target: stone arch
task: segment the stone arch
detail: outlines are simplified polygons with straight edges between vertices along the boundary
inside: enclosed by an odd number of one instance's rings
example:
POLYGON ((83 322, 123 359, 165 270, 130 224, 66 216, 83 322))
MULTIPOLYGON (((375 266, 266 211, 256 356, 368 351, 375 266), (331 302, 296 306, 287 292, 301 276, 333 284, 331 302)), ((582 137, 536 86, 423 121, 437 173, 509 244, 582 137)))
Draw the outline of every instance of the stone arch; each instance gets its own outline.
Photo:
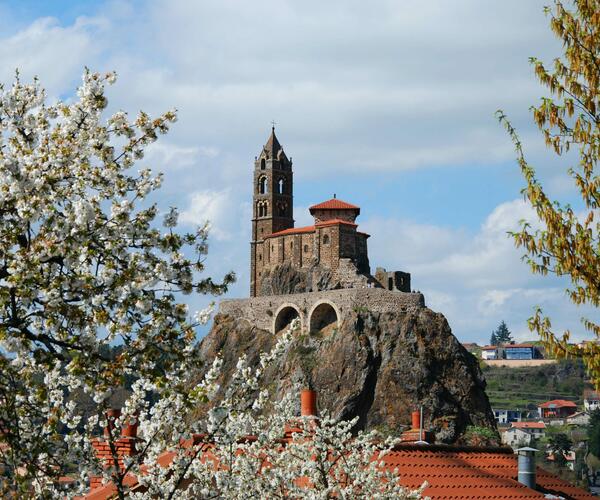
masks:
POLYGON ((290 303, 282 303, 274 314, 273 325, 273 334, 277 334, 289 326, 292 321, 297 317, 300 321, 300 329, 303 330, 303 321, 300 309, 297 305, 290 303))
POLYGON ((309 331, 311 333, 321 332, 326 329, 334 328, 339 328, 341 319, 341 314, 337 305, 328 300, 321 300, 313 305, 309 313, 308 319, 309 331))

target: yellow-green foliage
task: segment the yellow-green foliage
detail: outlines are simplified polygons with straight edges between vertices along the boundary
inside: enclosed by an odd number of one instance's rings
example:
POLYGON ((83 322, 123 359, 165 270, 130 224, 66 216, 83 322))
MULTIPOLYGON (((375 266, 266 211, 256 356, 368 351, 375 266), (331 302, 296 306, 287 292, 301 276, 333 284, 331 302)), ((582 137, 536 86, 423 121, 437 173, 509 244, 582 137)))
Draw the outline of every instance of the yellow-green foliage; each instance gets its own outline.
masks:
MULTIPOLYGON (((563 43, 563 56, 554 60, 551 69, 535 58, 530 59, 537 78, 549 90, 551 97, 543 97, 539 106, 532 108, 534 121, 544 136, 547 146, 560 157, 572 149, 577 152, 578 164, 569 167, 568 172, 579 191, 585 208, 582 212, 575 213, 571 207, 549 199, 533 168, 526 160, 518 135, 504 114, 500 110, 497 115, 510 134, 517 152, 519 165, 526 181, 523 194, 536 212, 543 226, 541 230, 533 229, 529 223, 523 222, 521 230, 513 234, 516 245, 526 250, 525 258, 534 273, 545 275, 552 273, 570 277, 571 285, 567 291, 570 300, 577 304, 600 305, 600 225, 598 209, 600 205, 600 177, 596 171, 600 153, 600 0, 573 0, 570 11, 559 0, 555 0, 553 8, 546 8, 552 31, 563 43)), ((600 345, 589 343, 583 349, 569 344, 570 330, 558 335, 553 331, 550 319, 538 308, 529 322, 530 328, 541 336, 549 351, 560 357, 582 357, 596 385, 600 389, 600 345)), ((584 328, 600 339, 600 325, 586 318, 581 318, 584 328)))

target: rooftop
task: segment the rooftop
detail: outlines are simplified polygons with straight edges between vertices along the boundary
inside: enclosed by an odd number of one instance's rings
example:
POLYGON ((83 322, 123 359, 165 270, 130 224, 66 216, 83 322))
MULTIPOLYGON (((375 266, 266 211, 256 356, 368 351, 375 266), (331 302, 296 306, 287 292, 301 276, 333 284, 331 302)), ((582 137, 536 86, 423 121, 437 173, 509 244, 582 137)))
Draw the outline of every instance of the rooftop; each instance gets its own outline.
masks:
MULTIPOLYGON (((354 223, 341 219, 331 219, 318 223, 315 225, 287 229, 273 233, 265 237, 265 239, 273 237, 296 234, 310 233, 315 231, 318 228, 338 225, 342 225, 354 228, 358 227, 358 225, 354 223)), ((364 235, 369 236, 368 234, 364 233, 359 233, 364 235)))
MULTIPOLYGON (((481 448, 477 447, 460 447, 444 445, 400 444, 383 458, 386 469, 398 469, 400 481, 405 487, 414 489, 420 487, 426 480, 428 485, 423 494, 433 500, 470 500, 509 500, 544 499, 546 494, 560 495, 564 498, 577 500, 594 498, 591 494, 560 479, 556 476, 538 467, 536 475, 537 490, 530 489, 517 481, 517 457, 510 448, 504 447, 481 448)), ((92 491, 84 498, 88 500, 106 500, 115 497, 115 488, 111 485, 106 485, 92 491)), ((167 452, 159 456, 158 462, 163 466, 168 465, 174 456, 167 452)), ((133 476, 128 476, 128 484, 135 488, 136 480, 133 476)))
POLYGON ((546 427, 545 423, 543 422, 512 422, 512 428, 525 429, 545 429, 546 427))
POLYGON ((556 399, 558 400, 554 400, 542 403, 543 404, 538 405, 539 408, 549 408, 572 407, 577 407, 576 403, 575 403, 571 401, 556 399))
POLYGON ((535 491, 517 482, 517 457, 509 448, 484 448, 466 447, 460 448, 441 445, 401 445, 385 457, 386 467, 399 469, 402 484, 410 488, 416 488, 426 481, 430 484, 423 494, 433 500, 442 499, 480 499, 484 500, 509 499, 535 499, 544 498, 546 492, 567 498, 578 499, 595 498, 590 494, 537 467, 537 483, 541 491, 535 491))
POLYGON ((311 214, 316 210, 351 210, 356 211, 360 214, 360 207, 357 206, 336 198, 334 198, 318 204, 308 207, 311 214))

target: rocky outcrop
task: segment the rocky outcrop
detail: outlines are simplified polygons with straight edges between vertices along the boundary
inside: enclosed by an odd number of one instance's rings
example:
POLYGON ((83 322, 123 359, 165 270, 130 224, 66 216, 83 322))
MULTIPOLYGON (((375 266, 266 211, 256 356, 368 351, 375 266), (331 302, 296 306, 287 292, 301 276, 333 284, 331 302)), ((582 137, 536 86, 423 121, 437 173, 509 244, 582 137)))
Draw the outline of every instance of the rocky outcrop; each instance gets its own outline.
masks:
MULTIPOLYGON (((495 422, 485 391, 485 383, 476 359, 466 351, 454 336, 444 316, 425 307, 388 313, 370 311, 368 307, 360 307, 344 315, 339 326, 330 325, 319 331, 302 334, 298 332, 286 354, 279 362, 268 368, 264 382, 278 400, 285 392, 309 385, 318 392, 320 408, 344 419, 359 416, 358 428, 378 428, 397 433, 409 424, 411 410, 423 405, 426 425, 434 431, 438 442, 453 443, 462 436, 467 426, 474 425, 495 429, 495 422)), ((245 354, 252 363, 257 362, 260 352, 270 349, 274 341, 272 334, 233 314, 218 314, 210 332, 201 342, 199 355, 209 363, 219 351, 224 357, 224 382, 234 368, 239 355, 245 354)))
POLYGON ((275 266, 273 269, 265 271, 261 281, 260 290, 260 296, 283 295, 354 287, 365 287, 369 284, 378 287, 382 286, 369 274, 362 273, 351 259, 343 259, 339 260, 339 267, 334 271, 317 263, 305 268, 297 268, 292 266, 290 262, 275 266))

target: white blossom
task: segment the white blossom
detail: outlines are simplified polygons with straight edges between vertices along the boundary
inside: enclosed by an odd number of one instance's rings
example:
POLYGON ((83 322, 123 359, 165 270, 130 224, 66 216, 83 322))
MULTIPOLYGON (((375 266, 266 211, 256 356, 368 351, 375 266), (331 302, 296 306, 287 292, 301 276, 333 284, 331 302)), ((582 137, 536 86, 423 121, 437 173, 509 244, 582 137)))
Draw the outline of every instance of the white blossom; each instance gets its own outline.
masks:
POLYGON ((197 354, 196 326, 207 323, 214 305, 191 316, 180 296, 191 293, 221 295, 235 277, 228 273, 220 284, 199 276, 207 249, 208 223, 189 234, 177 233, 177 209, 170 209, 161 228, 158 207, 143 201, 162 185, 162 175, 145 168, 134 169, 148 147, 177 120, 174 110, 154 118, 143 112, 131 118, 123 110, 105 118, 108 103, 104 87, 115 82, 115 73, 99 74, 86 70, 75 100, 48 104, 38 81, 26 85, 17 77, 11 87, 0 87, 0 324, 0 464, 3 469, 0 497, 63 498, 84 494, 93 475, 115 486, 119 497, 141 498, 271 498, 285 490, 290 497, 317 498, 416 498, 399 486, 396 477, 381 471, 371 459, 386 447, 374 444, 371 433, 350 438, 351 423, 335 421, 324 414, 318 424, 295 417, 293 398, 284 399, 267 415, 273 396, 260 388, 265 369, 286 353, 293 335, 292 328, 279 337, 271 352, 263 354, 255 369, 242 356, 232 377, 222 384, 222 360, 218 356, 199 383, 191 382, 202 366, 197 354), (125 425, 138 423, 137 454, 124 460, 124 468, 114 467, 115 454, 108 465, 97 460, 93 440, 105 436, 113 450, 125 425), (215 469, 189 440, 200 431, 220 463, 231 465, 215 469), (109 416, 111 397, 129 381, 132 389, 119 417, 109 416), (331 480, 318 480, 318 467, 329 460, 328 449, 342 452, 344 459, 332 469, 331 480), (300 436, 281 449, 282 431, 291 420, 300 426, 300 436), (124 479, 132 473, 148 491, 140 494, 129 490, 124 479), (76 487, 65 493, 56 488, 58 477, 72 476, 76 487), (74 398, 85 395, 97 408, 90 417, 74 398), (158 464, 157 457, 171 451, 172 459, 166 467, 158 464), (295 481, 306 476, 314 487, 302 489, 295 481), (207 404, 205 418, 194 420, 195 411, 207 404), (271 465, 265 468, 262 457, 267 457, 271 465))

